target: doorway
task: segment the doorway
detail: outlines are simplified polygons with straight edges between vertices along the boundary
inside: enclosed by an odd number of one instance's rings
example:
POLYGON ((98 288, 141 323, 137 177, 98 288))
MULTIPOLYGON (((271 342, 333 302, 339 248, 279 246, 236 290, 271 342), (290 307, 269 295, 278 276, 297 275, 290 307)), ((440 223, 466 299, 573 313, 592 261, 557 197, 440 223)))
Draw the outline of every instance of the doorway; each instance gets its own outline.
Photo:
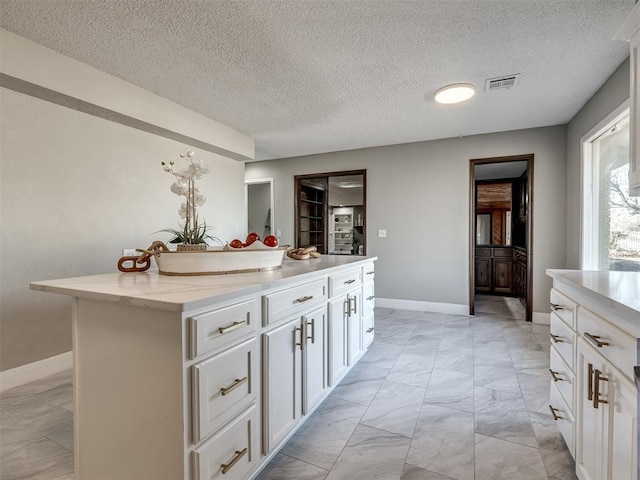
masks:
POLYGON ((470 254, 469 269, 469 308, 471 316, 475 314, 478 300, 484 305, 503 305, 506 311, 516 311, 520 304, 524 310, 523 315, 526 321, 532 321, 532 248, 533 164, 534 154, 523 155, 470 160, 470 224, 469 247, 470 254))
POLYGON ((320 253, 338 255, 366 255, 366 170, 349 171, 302 175, 295 176, 295 229, 296 247, 315 246, 320 253))

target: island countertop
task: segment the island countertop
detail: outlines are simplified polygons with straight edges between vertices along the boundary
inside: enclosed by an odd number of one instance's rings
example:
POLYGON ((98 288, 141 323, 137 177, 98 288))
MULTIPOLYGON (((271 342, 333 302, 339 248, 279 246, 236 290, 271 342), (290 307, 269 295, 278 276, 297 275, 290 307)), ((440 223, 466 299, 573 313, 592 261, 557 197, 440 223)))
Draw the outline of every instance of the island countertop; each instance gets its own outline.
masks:
POLYGON ((635 327, 636 337, 640 337, 640 272, 602 271, 547 269, 546 273, 556 281, 563 283, 577 291, 583 294, 596 299, 609 310, 624 319, 635 327))
POLYGON ((372 256, 322 255, 322 258, 298 261, 285 258, 281 269, 259 272, 220 275, 184 276, 164 276, 155 271, 132 273, 112 273, 52 280, 31 282, 30 288, 35 290, 97 300, 172 311, 186 311, 216 302, 223 301, 245 295, 250 295, 296 282, 314 278, 319 274, 331 274, 332 270, 349 266, 358 267, 378 259, 372 256))

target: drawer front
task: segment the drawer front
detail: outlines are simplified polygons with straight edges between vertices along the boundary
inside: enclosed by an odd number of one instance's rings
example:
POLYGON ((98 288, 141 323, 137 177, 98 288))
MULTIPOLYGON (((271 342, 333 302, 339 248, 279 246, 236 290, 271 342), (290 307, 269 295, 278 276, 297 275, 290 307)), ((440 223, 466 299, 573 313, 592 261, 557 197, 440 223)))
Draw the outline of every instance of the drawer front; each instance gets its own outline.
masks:
POLYGON ((244 479, 248 472, 256 465, 259 454, 257 446, 257 411, 254 405, 216 435, 201 446, 193 451, 194 476, 196 480, 213 480, 217 479, 234 480, 244 479))
POLYGON ((552 311, 550 318, 550 340, 552 344, 571 370, 575 372, 576 333, 553 312, 552 311))
POLYGON ((375 332, 374 323, 374 318, 375 318, 373 314, 363 317, 363 348, 367 349, 373 341, 375 332))
POLYGON ((190 317, 190 358, 193 359, 203 354, 230 344, 247 335, 255 332, 257 317, 257 303, 255 298, 241 303, 223 307, 215 310, 190 317))
POLYGON ((319 303, 321 301, 326 301, 326 280, 324 278, 316 280, 263 296, 265 316, 265 326, 307 309, 310 305, 319 303))
POLYGON ((362 267, 362 282, 364 283, 369 281, 373 281, 375 277, 375 266, 373 262, 362 267))
POLYGON ((363 285, 362 290, 362 315, 367 316, 373 314, 375 305, 374 282, 368 282, 363 285))
POLYGON ((576 316, 577 304, 554 288, 550 293, 550 306, 551 310, 569 326, 574 330, 576 330, 576 316))
POLYGON ((575 405, 576 379, 575 374, 568 366, 553 346, 550 350, 550 374, 552 378, 552 382, 561 394, 568 406, 572 414, 576 414, 575 405))
POLYGON ((637 354, 636 339, 627 334, 604 319, 596 315, 583 307, 579 307, 578 312, 578 331, 581 337, 596 350, 606 358, 627 377, 633 380, 634 376, 634 367, 636 363, 637 354))
POLYGON ((346 272, 336 274, 329 277, 329 297, 332 298, 341 295, 362 284, 361 274, 362 276, 362 269, 361 269, 350 270, 346 272))
POLYGON ((553 412, 549 412, 555 415, 556 423, 561 433, 572 456, 575 458, 575 419, 571 412, 570 412, 559 391, 556 387, 556 383, 551 379, 550 394, 550 409, 553 408, 553 412))
POLYGON ((192 399, 193 406, 192 419, 193 440, 196 444, 226 423, 255 400, 257 392, 257 377, 256 364, 258 352, 256 339, 251 339, 192 367, 193 374, 192 399))

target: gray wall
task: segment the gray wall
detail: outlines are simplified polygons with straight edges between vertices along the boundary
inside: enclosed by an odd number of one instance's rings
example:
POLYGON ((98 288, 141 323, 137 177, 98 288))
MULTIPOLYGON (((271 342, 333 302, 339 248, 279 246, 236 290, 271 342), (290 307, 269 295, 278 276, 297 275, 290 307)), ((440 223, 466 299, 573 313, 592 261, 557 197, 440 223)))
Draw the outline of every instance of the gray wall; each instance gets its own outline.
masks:
POLYGON ((386 298, 468 305, 469 211, 469 159, 534 153, 534 285, 534 312, 548 312, 548 293, 552 283, 545 275, 545 268, 564 268, 565 240, 566 126, 556 126, 543 128, 341 152, 246 164, 245 178, 275 177, 276 228, 283 229, 281 243, 294 243, 294 175, 357 169, 367 169, 367 228, 368 254, 380 257, 376 269, 376 296, 386 298), (377 229, 387 229, 387 238, 376 238, 377 229))
POLYGON ((627 59, 573 118, 568 124, 567 133, 567 242, 567 268, 581 268, 581 188, 582 176, 581 153, 581 139, 586 134, 624 102, 629 99, 630 63, 627 59))
MULTIPOLYGON (((29 290, 29 282, 117 271, 116 264, 123 247, 146 247, 155 239, 168 240, 168 234, 154 234, 160 229, 177 226, 180 198, 169 191, 173 178, 163 171, 160 162, 175 159, 187 149, 185 145, 0 87, 2 110, 0 129, 1 206, 0 263, 1 317, 0 370, 6 370, 71 350, 71 302, 69 298, 29 290)), ((208 200, 200 213, 213 228, 212 234, 228 240, 244 233, 244 163, 199 150, 196 154, 212 168, 198 185, 208 200)))
MULTIPOLYGON (((251 184, 247 185, 247 199, 248 233, 253 232, 258 233, 262 239, 265 235, 265 228, 267 217, 270 207, 270 200, 271 186, 268 182, 261 184, 251 184)), ((244 238, 238 237, 240 239, 244 241, 244 238)))

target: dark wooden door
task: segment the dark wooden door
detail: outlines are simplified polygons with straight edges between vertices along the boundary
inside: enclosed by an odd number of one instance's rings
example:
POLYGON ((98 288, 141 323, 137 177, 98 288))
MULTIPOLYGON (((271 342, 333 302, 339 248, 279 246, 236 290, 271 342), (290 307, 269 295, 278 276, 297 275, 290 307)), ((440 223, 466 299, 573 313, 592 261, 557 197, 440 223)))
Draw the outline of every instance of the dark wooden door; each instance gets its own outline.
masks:
POLYGON ((498 257, 493 259, 493 277, 494 285, 493 291, 499 293, 512 294, 512 277, 513 261, 511 257, 502 258, 498 257))

